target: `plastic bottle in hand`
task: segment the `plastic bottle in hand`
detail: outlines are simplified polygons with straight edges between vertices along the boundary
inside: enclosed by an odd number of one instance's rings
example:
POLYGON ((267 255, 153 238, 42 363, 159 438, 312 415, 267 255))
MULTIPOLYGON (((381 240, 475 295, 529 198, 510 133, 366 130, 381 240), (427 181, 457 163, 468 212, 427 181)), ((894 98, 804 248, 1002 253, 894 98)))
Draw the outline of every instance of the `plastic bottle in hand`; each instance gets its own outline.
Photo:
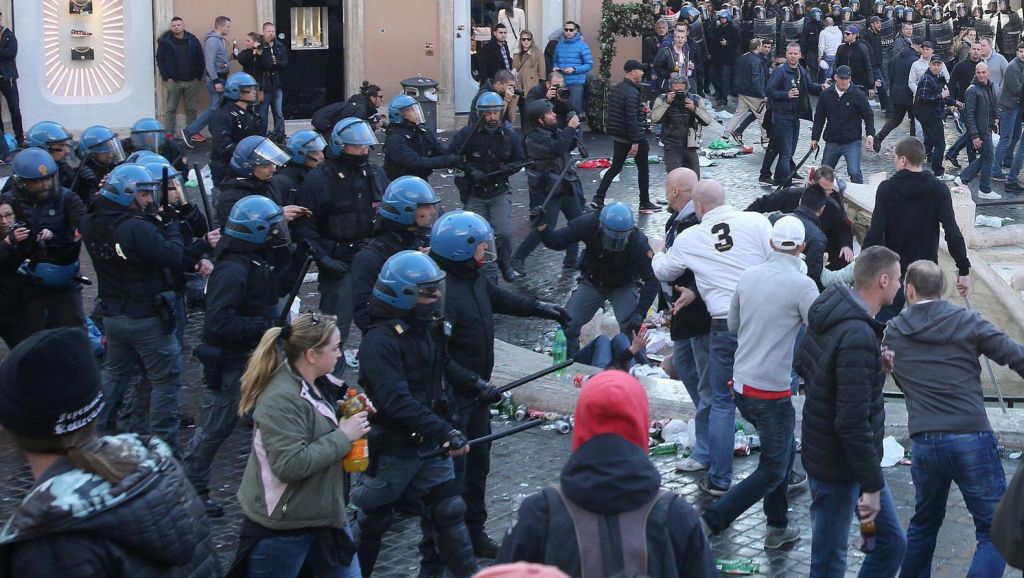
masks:
MULTIPOLYGON (((365 471, 368 467, 369 461, 367 439, 363 437, 352 442, 350 451, 343 460, 343 467, 346 472, 352 473, 365 471)), ((347 392, 347 397, 340 409, 340 418, 348 419, 356 414, 366 410, 364 405, 358 396, 357 390, 353 388, 349 388, 347 392)))
MULTIPOLYGON (((555 331, 554 340, 552 346, 552 364, 557 365, 567 360, 567 341, 563 330, 560 328, 555 331)), ((560 376, 564 374, 565 370, 564 368, 557 371, 556 374, 560 376)))

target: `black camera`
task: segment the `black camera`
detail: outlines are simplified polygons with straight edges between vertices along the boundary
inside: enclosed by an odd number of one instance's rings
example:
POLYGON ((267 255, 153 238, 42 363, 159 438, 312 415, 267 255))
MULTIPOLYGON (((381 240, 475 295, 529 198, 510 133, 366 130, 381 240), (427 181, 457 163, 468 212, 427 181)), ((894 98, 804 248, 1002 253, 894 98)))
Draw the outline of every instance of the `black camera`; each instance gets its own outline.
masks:
POLYGON ((523 91, 519 89, 514 89, 513 93, 516 96, 523 98, 525 95, 524 91, 523 91))
POLYGON ((570 89, 559 84, 551 85, 556 91, 556 97, 563 100, 566 100, 570 98, 570 89))
POLYGON ((10 227, 10 231, 14 231, 22 228, 29 229, 28 225, 24 222, 19 220, 17 220, 12 223, 10 227))

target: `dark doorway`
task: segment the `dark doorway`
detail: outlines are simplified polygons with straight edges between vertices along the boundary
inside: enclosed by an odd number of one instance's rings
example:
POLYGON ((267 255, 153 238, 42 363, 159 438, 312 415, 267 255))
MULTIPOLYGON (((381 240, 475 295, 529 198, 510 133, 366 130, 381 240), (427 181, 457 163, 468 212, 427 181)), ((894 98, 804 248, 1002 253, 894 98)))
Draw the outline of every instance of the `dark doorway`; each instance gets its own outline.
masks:
POLYGON ((286 119, 307 119, 312 117, 314 111, 326 104, 343 100, 344 95, 343 0, 277 0, 275 13, 279 40, 284 42, 289 49, 290 65, 283 75, 284 115, 286 119))

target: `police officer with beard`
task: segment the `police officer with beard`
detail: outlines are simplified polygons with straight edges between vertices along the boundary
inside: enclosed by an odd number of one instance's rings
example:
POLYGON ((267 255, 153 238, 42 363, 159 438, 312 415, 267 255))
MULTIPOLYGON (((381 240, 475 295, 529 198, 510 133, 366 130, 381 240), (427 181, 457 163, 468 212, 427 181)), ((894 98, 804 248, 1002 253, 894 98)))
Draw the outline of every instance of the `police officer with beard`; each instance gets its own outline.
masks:
POLYGON ((308 173, 317 167, 325 158, 324 151, 327 145, 323 137, 313 130, 306 129, 297 132, 287 139, 286 150, 291 156, 286 165, 277 170, 270 182, 268 196, 280 206, 295 204, 295 198, 308 173))
MULTIPOLYGON (((227 170, 235 148, 245 137, 257 135, 262 136, 266 133, 264 122, 257 109, 258 82, 250 75, 243 72, 236 72, 227 79, 224 85, 223 97, 225 102, 210 115, 209 127, 212 137, 212 146, 210 164, 211 175, 214 185, 219 188, 227 176, 227 170)), ((225 218, 230 213, 221 213, 221 218, 225 218)))
POLYGON ((28 148, 18 153, 13 160, 13 173, 14 189, 0 197, 0 201, 11 206, 17 222, 30 231, 28 238, 12 246, 12 252, 25 262, 19 270, 22 299, 18 317, 19 334, 25 338, 44 329, 62 326, 84 327, 84 317, 81 289, 76 280, 79 274, 79 257, 81 241, 77 237, 77 229, 86 209, 78 197, 57 183, 59 169, 48 152, 38 148, 28 148))
MULTIPOLYGON (((332 131, 329 148, 331 157, 309 172, 296 197, 297 204, 312 211, 312 217, 297 220, 293 226, 293 233, 297 240, 307 240, 319 270, 321 300, 319 309, 336 317, 343 344, 347 338, 352 321, 354 306, 351 269, 354 257, 373 234, 375 219, 375 203, 379 203, 389 182, 383 170, 368 160, 370 146, 379 144, 369 123, 356 118, 345 118, 338 122, 332 131)), ((345 362, 340 360, 338 370, 342 371, 345 362)))
POLYGON ((465 508, 455 477, 451 458, 470 453, 466 437, 450 419, 451 402, 449 382, 471 387, 479 378, 447 362, 444 345, 445 333, 440 323, 444 315, 445 274, 429 257, 418 251, 401 251, 387 260, 377 279, 370 308, 371 324, 359 348, 359 382, 378 410, 370 416, 370 468, 357 481, 352 493, 352 503, 359 507, 358 559, 364 578, 372 575, 382 540, 392 522, 394 507, 399 500, 420 504, 436 539, 438 549, 449 573, 456 578, 469 578, 479 569, 464 520, 465 508), (447 453, 443 458, 421 459, 418 452, 441 446, 447 453))
MULTIPOLYGON (((550 191, 557 186, 557 190, 546 207, 549 225, 554 227, 560 211, 567 222, 582 214, 585 201, 581 182, 574 169, 570 154, 577 144, 577 129, 580 124, 578 116, 571 117, 564 128, 560 129, 557 114, 550 100, 542 99, 527 104, 525 145, 527 158, 535 163, 527 171, 531 209, 543 205, 550 191)), ((525 259, 540 243, 540 233, 531 230, 520 244, 512 258, 512 266, 520 274, 525 275, 525 259)), ((563 261, 564 269, 575 269, 578 264, 578 243, 569 246, 563 261)))
POLYGON ((374 236, 355 256, 352 266, 352 288, 354 304, 354 322, 363 334, 369 328, 372 291, 378 274, 388 258, 402 250, 418 250, 428 246, 430 230, 436 219, 440 200, 431 186, 425 180, 415 176, 402 176, 390 183, 378 208, 374 236))
POLYGON ((157 212, 161 204, 161 185, 142 165, 126 164, 112 170, 97 199, 94 211, 83 219, 81 232, 98 276, 99 315, 103 317, 107 345, 103 376, 103 390, 106 403, 99 419, 102 428, 107 425, 112 409, 116 407, 125 390, 132 382, 140 359, 152 386, 149 420, 152 431, 177 451, 182 360, 181 346, 174 333, 174 276, 183 270, 184 251, 181 233, 173 211, 157 212))
MULTIPOLYGON (((471 439, 489 435, 491 431, 489 404, 500 400, 500 392, 488 384, 494 365, 494 313, 554 320, 564 325, 571 321, 564 307, 539 301, 499 288, 486 276, 480 274, 480 267, 494 255, 494 236, 490 225, 480 216, 468 211, 455 211, 444 214, 436 223, 431 234, 431 256, 446 274, 445 322, 451 326, 449 349, 452 360, 481 378, 475 387, 454 389, 456 407, 462 408, 474 400, 478 402, 460 416, 460 428, 471 439)), ((467 456, 455 460, 456 477, 462 483, 466 508, 466 522, 476 556, 483 558, 495 558, 499 545, 491 539, 483 529, 488 516, 485 504, 487 479, 490 468, 490 444, 476 445, 467 456)))
MULTIPOLYGON (((512 204, 508 178, 520 170, 524 159, 522 140, 519 134, 513 129, 503 125, 501 117, 506 102, 497 93, 488 92, 480 95, 476 104, 476 111, 481 117, 477 124, 464 127, 453 139, 450 146, 453 151, 461 151, 465 158, 466 168, 462 177, 456 177, 456 184, 465 209, 483 216, 494 228, 496 240, 497 264, 505 281, 509 283, 514 282, 518 276, 511 264, 511 208, 512 204)), ((489 268, 489 274, 495 277, 493 270, 489 268)))
POLYGON ((231 433, 237 420, 241 378, 249 355, 259 342, 265 331, 274 325, 277 297, 275 269, 280 261, 288 262, 289 237, 283 210, 269 198, 258 195, 244 197, 234 205, 224 227, 224 236, 218 244, 215 265, 207 286, 205 321, 201 344, 194 352, 202 363, 205 388, 197 428, 185 452, 183 462, 190 481, 202 500, 208 516, 217 518, 225 513, 223 507, 209 495, 209 482, 212 463, 219 448, 231 433))
POLYGON ((109 173, 113 169, 125 160, 125 156, 121 142, 113 131, 104 126, 95 125, 85 129, 81 134, 79 140, 78 154, 80 162, 77 168, 70 187, 79 197, 88 209, 92 207, 101 182, 109 173))
POLYGON ((427 180, 435 169, 439 169, 458 166, 461 162, 461 156, 446 153, 443 146, 437 142, 436 136, 425 127, 422 109, 415 99, 407 95, 401 94, 392 99, 388 107, 389 124, 386 130, 384 169, 390 179, 396 179, 404 175, 411 175, 427 180))

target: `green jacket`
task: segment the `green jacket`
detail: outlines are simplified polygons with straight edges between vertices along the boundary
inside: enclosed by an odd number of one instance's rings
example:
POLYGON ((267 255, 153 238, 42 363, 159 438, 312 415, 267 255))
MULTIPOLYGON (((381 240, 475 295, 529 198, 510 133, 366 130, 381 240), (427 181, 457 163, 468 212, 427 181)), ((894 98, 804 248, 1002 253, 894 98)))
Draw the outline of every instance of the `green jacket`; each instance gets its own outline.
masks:
POLYGON ((250 520, 270 529, 283 530, 323 527, 343 528, 345 516, 343 457, 350 451, 351 444, 346 434, 338 429, 334 409, 326 402, 315 400, 309 386, 285 363, 272 376, 255 404, 253 445, 237 496, 243 512, 250 520))

